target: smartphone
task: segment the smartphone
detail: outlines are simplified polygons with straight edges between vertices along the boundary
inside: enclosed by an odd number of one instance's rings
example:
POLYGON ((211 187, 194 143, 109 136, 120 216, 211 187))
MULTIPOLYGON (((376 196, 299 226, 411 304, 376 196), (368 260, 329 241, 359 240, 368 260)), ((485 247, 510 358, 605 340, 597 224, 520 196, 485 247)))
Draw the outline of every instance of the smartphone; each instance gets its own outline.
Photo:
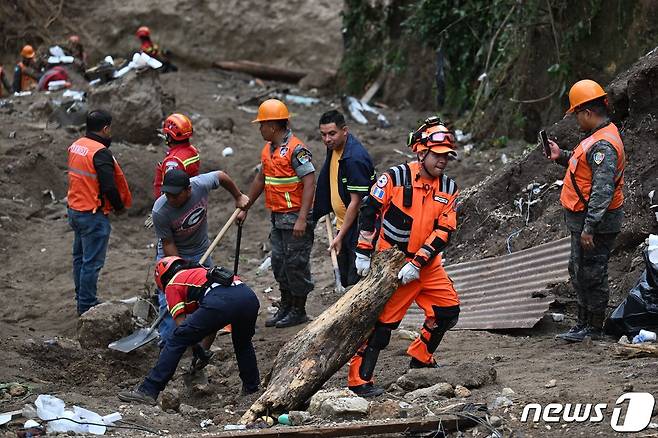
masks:
POLYGON ((545 131, 546 130, 540 130, 539 135, 540 140, 542 144, 545 156, 549 158, 550 158, 551 154, 551 151, 547 135, 545 131))

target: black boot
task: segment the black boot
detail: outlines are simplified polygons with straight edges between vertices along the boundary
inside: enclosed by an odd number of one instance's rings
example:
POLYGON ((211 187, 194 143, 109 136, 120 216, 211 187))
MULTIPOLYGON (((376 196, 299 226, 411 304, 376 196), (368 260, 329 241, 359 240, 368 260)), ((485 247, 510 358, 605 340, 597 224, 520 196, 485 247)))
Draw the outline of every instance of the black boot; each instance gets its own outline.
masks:
POLYGON ((556 339, 571 340, 567 338, 569 338, 581 331, 587 326, 588 319, 588 313, 584 306, 578 305, 578 316, 577 323, 566 332, 561 334, 556 335, 556 339))
POLYGON ((384 389, 374 385, 372 382, 370 382, 357 386, 353 386, 347 387, 358 396, 363 398, 376 397, 383 394, 385 392, 384 389))
POLYGON ((417 359, 412 357, 410 361, 409 369, 428 368, 439 368, 439 365, 433 360, 429 363, 424 363, 417 359))
POLYGON ((291 309, 286 316, 277 322, 275 326, 277 328, 284 328, 302 324, 308 321, 308 318, 305 311, 306 297, 302 297, 292 296, 292 305, 291 309))
POLYGON ((588 337, 592 340, 600 340, 604 337, 602 328, 603 328, 604 313, 600 312, 588 312, 588 325, 580 331, 571 335, 563 337, 563 339, 573 342, 581 342, 588 337))
POLYGON ((265 325, 267 327, 272 327, 276 325, 280 320, 284 319, 291 309, 292 305, 291 299, 291 295, 286 291, 281 291, 281 298, 279 306, 277 312, 272 316, 266 320, 265 325))

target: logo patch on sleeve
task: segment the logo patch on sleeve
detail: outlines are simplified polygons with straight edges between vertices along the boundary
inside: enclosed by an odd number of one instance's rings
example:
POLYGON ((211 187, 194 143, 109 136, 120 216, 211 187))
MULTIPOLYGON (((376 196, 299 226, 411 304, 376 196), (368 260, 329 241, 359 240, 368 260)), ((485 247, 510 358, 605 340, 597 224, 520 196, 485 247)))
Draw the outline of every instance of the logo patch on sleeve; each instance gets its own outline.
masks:
POLYGON ((377 186, 381 188, 385 187, 387 185, 388 181, 388 175, 384 173, 384 174, 381 175, 377 181, 377 186))
POLYGON ((377 199, 382 200, 383 200, 384 194, 385 194, 384 190, 378 187, 374 187, 371 194, 373 194, 371 195, 377 199))
POLYGON ((297 153, 297 159, 302 165, 307 163, 310 162, 312 157, 310 151, 304 149, 297 153))
POLYGON ((596 164, 599 165, 602 163, 605 157, 605 154, 602 152, 597 152, 593 155, 593 159, 596 164))

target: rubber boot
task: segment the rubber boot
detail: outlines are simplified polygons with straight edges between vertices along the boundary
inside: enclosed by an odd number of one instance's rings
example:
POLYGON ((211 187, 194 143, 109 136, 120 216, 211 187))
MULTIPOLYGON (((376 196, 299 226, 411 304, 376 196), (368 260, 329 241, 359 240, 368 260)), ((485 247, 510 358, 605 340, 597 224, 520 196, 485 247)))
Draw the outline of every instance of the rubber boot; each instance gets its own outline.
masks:
POLYGON ((578 314, 577 323, 566 332, 561 334, 556 335, 557 339, 569 340, 570 337, 583 330, 587 326, 588 318, 588 313, 585 307, 578 305, 578 314))
POLYGON ((286 316, 277 322, 275 326, 277 328, 284 328, 302 324, 308 321, 308 318, 305 309, 306 297, 302 297, 292 296, 292 305, 291 309, 286 316))
POLYGON ((281 291, 281 298, 278 310, 275 314, 266 320, 265 325, 267 327, 274 327, 280 320, 284 319, 291 309, 292 305, 292 298, 289 292, 285 291, 281 291))

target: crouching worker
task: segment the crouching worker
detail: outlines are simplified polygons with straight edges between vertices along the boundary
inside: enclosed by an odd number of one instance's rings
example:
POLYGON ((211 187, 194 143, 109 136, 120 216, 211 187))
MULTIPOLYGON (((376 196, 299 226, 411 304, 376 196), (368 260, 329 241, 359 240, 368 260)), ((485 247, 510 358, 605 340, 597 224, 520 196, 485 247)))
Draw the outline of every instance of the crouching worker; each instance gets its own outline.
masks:
POLYGON ((177 326, 162 350, 156 364, 142 383, 133 390, 119 392, 118 398, 123 401, 156 405, 158 396, 173 376, 182 357, 188 347, 192 347, 194 355, 193 368, 198 370, 204 367, 212 356, 208 350, 217 331, 228 324, 232 325, 232 341, 242 383, 242 395, 255 393, 259 388, 260 381, 255 352, 252 342, 259 308, 259 302, 254 292, 231 273, 222 268, 216 267, 211 269, 195 265, 191 266, 180 257, 171 256, 160 259, 155 269, 155 280, 158 287, 165 291, 168 307, 177 326))

